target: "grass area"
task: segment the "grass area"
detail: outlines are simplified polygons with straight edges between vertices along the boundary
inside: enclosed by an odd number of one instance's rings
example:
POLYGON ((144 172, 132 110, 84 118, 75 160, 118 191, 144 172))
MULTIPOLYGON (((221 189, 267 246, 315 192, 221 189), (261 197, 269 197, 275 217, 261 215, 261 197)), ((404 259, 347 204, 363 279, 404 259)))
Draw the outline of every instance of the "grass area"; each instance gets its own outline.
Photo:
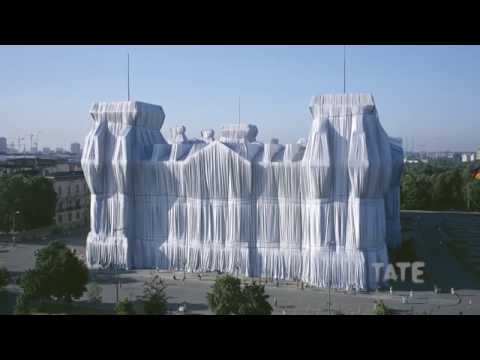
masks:
MULTIPOLYGON (((415 250, 414 240, 412 238, 408 238, 402 242, 400 246, 396 248, 388 248, 389 261, 391 264, 402 263, 406 262, 411 263, 419 261, 423 261, 418 257, 418 255, 415 250)), ((431 280, 431 274, 427 268, 423 268, 423 273, 422 277, 425 282, 431 280)), ((406 278, 409 279, 411 278, 411 268, 406 268, 406 278)), ((392 285, 397 285, 393 283, 392 285)))
POLYGON ((389 249, 389 258, 391 263, 404 262, 413 262, 418 261, 418 257, 415 251, 414 245, 414 241, 412 239, 408 239, 403 241, 401 245, 397 248, 389 249))

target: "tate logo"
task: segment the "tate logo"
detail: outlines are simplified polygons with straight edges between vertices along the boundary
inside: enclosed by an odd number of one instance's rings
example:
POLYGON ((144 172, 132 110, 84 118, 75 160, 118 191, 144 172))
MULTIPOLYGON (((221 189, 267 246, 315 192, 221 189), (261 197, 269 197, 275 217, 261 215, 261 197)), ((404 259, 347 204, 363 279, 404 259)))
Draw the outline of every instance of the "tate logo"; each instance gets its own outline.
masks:
POLYGON ((394 264, 388 264, 385 268, 385 264, 381 263, 372 263, 373 268, 374 266, 375 272, 376 280, 381 282, 382 281, 387 281, 391 280, 404 282, 406 277, 406 270, 411 267, 411 272, 412 282, 419 284, 424 282, 424 280, 420 278, 423 274, 422 268, 424 268, 425 264, 424 262, 399 262, 394 264), (382 269, 384 269, 382 278, 381 274, 382 269), (399 272, 396 271, 398 267, 399 272))

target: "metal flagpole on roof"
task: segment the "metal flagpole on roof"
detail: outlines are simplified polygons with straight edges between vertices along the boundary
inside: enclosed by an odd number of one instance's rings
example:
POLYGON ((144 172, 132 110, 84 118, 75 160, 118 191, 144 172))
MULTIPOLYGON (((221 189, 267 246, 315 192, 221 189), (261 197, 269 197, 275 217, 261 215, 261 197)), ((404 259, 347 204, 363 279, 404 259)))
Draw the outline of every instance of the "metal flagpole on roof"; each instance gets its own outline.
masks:
POLYGON ((238 102, 238 124, 240 124, 241 114, 241 104, 240 97, 239 95, 238 102))
POLYGON ((344 63, 343 76, 344 80, 343 89, 344 95, 346 92, 346 45, 344 45, 344 63))
POLYGON ((128 101, 130 101, 130 57, 128 52, 127 55, 127 85, 128 97, 128 101))

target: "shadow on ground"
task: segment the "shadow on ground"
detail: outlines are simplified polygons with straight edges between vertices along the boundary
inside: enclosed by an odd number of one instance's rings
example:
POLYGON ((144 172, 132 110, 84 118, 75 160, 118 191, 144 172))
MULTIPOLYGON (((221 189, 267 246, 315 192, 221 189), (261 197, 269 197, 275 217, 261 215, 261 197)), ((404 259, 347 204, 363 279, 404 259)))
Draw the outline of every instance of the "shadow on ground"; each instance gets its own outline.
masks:
POLYGON ((90 281, 95 282, 102 285, 112 284, 116 284, 119 280, 121 284, 127 284, 136 283, 139 281, 136 279, 127 277, 123 277, 119 278, 114 274, 104 274, 100 275, 96 274, 91 276, 90 281))

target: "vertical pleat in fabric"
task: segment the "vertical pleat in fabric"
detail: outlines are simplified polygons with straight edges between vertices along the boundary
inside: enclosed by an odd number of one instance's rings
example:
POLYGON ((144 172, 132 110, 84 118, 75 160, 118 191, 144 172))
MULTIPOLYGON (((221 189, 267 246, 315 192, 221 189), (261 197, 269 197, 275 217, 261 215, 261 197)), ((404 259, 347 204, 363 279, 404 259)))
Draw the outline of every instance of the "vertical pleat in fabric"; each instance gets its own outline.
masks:
POLYGON ((368 94, 341 94, 314 97, 310 107, 313 120, 307 143, 280 145, 277 140, 265 145, 256 141, 257 130, 256 126, 243 124, 225 126, 218 140, 214 140, 212 130, 206 141, 186 138, 184 127, 174 128, 174 143, 168 144, 160 132, 165 116, 161 107, 138 102, 97 103, 92 106, 93 127, 86 136, 82 161, 85 177, 92 194, 91 209, 91 229, 87 241, 87 262, 90 267, 102 267, 183 269, 193 272, 218 270, 242 275, 278 279, 300 279, 315 286, 324 287, 365 289, 380 285, 371 267, 376 262, 388 263, 386 245, 400 245, 399 180, 402 172, 403 154, 400 142, 387 136, 379 121, 372 96, 368 94))

